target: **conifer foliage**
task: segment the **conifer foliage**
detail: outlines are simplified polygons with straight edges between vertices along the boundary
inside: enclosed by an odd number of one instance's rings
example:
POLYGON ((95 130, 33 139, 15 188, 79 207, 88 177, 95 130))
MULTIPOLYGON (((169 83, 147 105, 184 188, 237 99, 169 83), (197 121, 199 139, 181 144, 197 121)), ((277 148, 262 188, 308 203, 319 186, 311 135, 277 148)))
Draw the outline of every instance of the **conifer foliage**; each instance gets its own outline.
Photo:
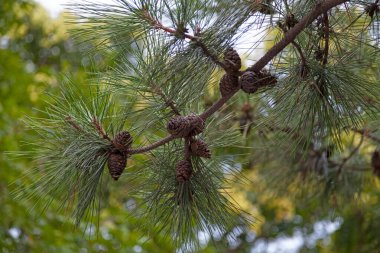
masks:
MULTIPOLYGON (((220 1, 190 0, 115 0, 115 5, 108 6, 95 4, 73 6, 84 14, 81 22, 87 23, 86 30, 75 31, 85 39, 101 40, 98 46, 114 52, 115 67, 97 75, 97 79, 88 81, 98 85, 83 89, 69 80, 61 84, 62 94, 53 97, 45 119, 31 119, 29 124, 41 137, 41 142, 36 144, 36 151, 32 154, 43 168, 41 179, 33 184, 27 192, 38 197, 44 203, 59 203, 67 207, 75 206, 73 214, 78 224, 87 214, 91 216, 98 205, 98 197, 109 178, 138 182, 135 193, 142 201, 140 214, 151 219, 145 227, 153 232, 161 232, 176 239, 178 245, 193 245, 200 230, 211 233, 230 231, 235 227, 249 227, 253 219, 241 210, 229 196, 226 186, 231 180, 244 181, 233 163, 226 158, 222 148, 238 144, 242 134, 248 139, 253 122, 258 125, 271 124, 266 130, 290 134, 298 139, 294 147, 331 139, 339 140, 341 131, 360 128, 364 118, 378 114, 378 105, 372 102, 380 97, 378 81, 361 77, 373 60, 378 58, 379 34, 374 33, 380 8, 378 1, 312 0, 308 1, 258 0, 220 1), (225 104, 233 106, 234 98, 242 95, 254 97, 269 104, 264 112, 268 117, 258 123, 252 113, 252 106, 246 102, 238 125, 229 123, 234 119, 225 113, 225 104), (244 66, 244 53, 258 50, 261 44, 271 39, 274 45, 250 66, 244 66), (201 106, 203 97, 215 85, 219 86, 218 98, 206 107, 201 106), (372 20, 367 27, 354 26, 360 15, 366 15, 372 20), (262 31, 266 34, 259 41, 243 35, 253 30, 262 31), (147 157, 139 167, 137 156, 147 157), (303 142, 300 137, 300 132, 305 133, 303 142), (224 72, 219 79, 216 72, 224 72), (273 30, 277 31, 277 36, 273 38, 273 30), (136 169, 130 169, 132 163, 136 169)), ((375 151, 372 162, 374 170, 378 176, 378 152, 375 151)))

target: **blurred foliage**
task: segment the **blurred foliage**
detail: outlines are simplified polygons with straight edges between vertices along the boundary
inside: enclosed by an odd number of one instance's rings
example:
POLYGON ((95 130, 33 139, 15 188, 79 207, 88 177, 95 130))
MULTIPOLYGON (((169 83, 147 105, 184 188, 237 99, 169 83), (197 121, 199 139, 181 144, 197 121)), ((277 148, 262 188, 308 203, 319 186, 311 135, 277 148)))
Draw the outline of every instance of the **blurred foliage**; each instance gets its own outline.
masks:
MULTIPOLYGON (((116 56, 105 48, 97 48, 94 41, 77 42, 76 38, 69 36, 68 29, 71 25, 64 22, 75 17, 65 13, 54 19, 40 6, 30 1, 18 0, 3 0, 0 9, 0 206, 0 252, 175 252, 171 242, 153 234, 146 235, 140 229, 140 221, 131 215, 138 207, 139 203, 128 197, 129 186, 119 182, 106 189, 98 221, 81 225, 77 229, 66 217, 49 209, 44 212, 41 207, 36 207, 33 199, 23 202, 13 199, 11 192, 31 182, 24 170, 36 165, 27 159, 12 159, 4 152, 31 149, 26 140, 32 138, 22 122, 26 115, 39 117, 46 104, 42 102, 46 97, 45 92, 59 93, 59 83, 63 74, 71 73, 70 77, 78 84, 85 84, 86 80, 92 77, 89 68, 95 65, 98 72, 111 65, 116 56), (91 56, 82 53, 99 50, 91 56)), ((252 182, 241 185, 234 185, 231 189, 231 195, 243 209, 255 216, 255 223, 250 232, 235 237, 230 234, 214 235, 215 241, 208 243, 207 237, 200 252, 252 252, 265 252, 269 243, 281 245, 280 238, 296 237, 303 243, 298 252, 344 253, 375 252, 380 248, 378 233, 380 225, 380 180, 372 174, 370 164, 371 154, 379 143, 370 138, 361 139, 362 135, 351 131, 341 135, 342 148, 331 146, 331 162, 341 164, 360 143, 360 150, 344 164, 342 172, 325 174, 307 162, 318 164, 319 154, 327 154, 328 145, 324 144, 310 150, 307 157, 302 156, 294 160, 289 154, 295 150, 289 150, 289 143, 296 141, 285 129, 278 131, 264 124, 255 125, 256 121, 265 116, 265 109, 269 107, 268 102, 259 94, 249 98, 241 94, 230 106, 220 113, 234 112, 235 120, 231 124, 245 123, 245 134, 249 134, 244 144, 253 147, 253 151, 246 151, 238 159, 250 161, 242 166, 243 173, 252 182), (256 106, 249 109, 250 116, 248 120, 244 106, 248 103, 256 106)), ((216 99, 215 85, 211 85, 204 101, 206 105, 216 99)), ((367 78, 378 79, 380 71, 375 67, 372 72, 366 73, 367 78)), ((229 154, 241 154, 242 148, 228 147, 229 154)), ((378 121, 370 119, 367 123, 369 127, 378 125, 378 121)), ((220 77, 222 73, 214 72, 215 78, 220 77)))

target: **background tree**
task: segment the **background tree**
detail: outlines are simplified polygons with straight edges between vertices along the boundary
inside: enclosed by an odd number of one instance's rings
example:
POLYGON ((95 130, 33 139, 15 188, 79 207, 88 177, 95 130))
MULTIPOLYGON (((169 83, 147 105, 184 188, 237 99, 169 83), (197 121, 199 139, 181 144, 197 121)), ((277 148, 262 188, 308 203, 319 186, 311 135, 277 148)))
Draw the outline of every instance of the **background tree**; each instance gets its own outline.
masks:
MULTIPOLYGON (((95 61, 101 52, 108 53, 110 68, 96 69, 87 76, 90 87, 80 85, 84 79, 68 78, 61 82, 60 95, 54 89, 44 116, 28 122, 41 137, 32 137, 37 144, 38 154, 27 144, 36 160, 36 170, 21 180, 19 184, 30 184, 37 179, 32 187, 15 187, 20 194, 30 196, 29 201, 20 202, 27 206, 37 200, 44 206, 48 203, 66 212, 71 209, 78 223, 83 218, 91 228, 93 213, 105 205, 111 196, 135 196, 126 202, 137 204, 138 224, 150 224, 140 235, 159 236, 159 231, 176 237, 174 246, 190 248, 200 242, 205 251, 222 251, 228 242, 227 251, 248 252, 253 245, 261 246, 273 238, 300 233, 305 237, 304 252, 373 252, 377 247, 375 233, 377 216, 375 211, 378 205, 377 156, 373 151, 377 143, 378 83, 377 53, 378 39, 376 31, 378 5, 376 1, 337 1, 252 1, 181 1, 177 3, 166 1, 118 1, 119 5, 106 7, 101 5, 79 6, 85 13, 87 30, 76 32, 76 38, 83 41, 81 50, 86 52, 87 62, 95 61), (312 238, 318 224, 325 225, 332 220, 337 230, 329 245, 312 238), (252 65, 242 56, 257 51, 264 45, 270 49, 252 65), (207 248, 198 236, 201 230, 210 232, 215 241, 207 248), (118 183, 110 183, 110 176, 103 172, 108 166, 112 176, 117 179, 127 159, 128 167, 118 183), (263 35, 262 39, 243 38, 246 33, 259 28, 263 35), (253 212, 256 222, 251 228, 243 211, 253 212), (236 199, 240 209, 231 203, 230 195, 236 199), (240 56, 245 67, 240 68, 240 56), (246 176, 250 181, 242 184, 246 176)), ((110 219, 101 216, 99 220, 100 228, 110 219)), ((153 252, 150 241, 144 245, 146 252, 153 252)), ((128 218, 128 227, 133 228, 134 218, 128 218)), ((122 242, 126 249, 133 239, 122 242)), ((166 245, 160 240, 159 247, 166 245)))

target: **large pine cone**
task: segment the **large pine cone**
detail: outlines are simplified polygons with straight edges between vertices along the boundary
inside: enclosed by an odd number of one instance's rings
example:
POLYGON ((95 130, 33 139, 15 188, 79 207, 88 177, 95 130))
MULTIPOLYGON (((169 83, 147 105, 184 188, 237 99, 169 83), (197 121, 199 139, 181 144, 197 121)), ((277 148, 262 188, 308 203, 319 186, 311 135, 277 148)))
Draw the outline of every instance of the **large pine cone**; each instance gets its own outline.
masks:
POLYGON ((192 174, 192 166, 191 161, 187 160, 183 160, 179 162, 176 167, 176 178, 178 182, 182 183, 190 180, 190 178, 192 174))
POLYGON ((257 91, 259 87, 258 83, 258 79, 257 75, 254 72, 248 71, 241 76, 240 81, 241 88, 244 92, 249 93, 253 93, 257 91))
POLYGON ((239 80, 237 76, 232 75, 228 74, 225 74, 222 78, 220 82, 220 90, 222 97, 224 97, 236 91, 240 88, 239 84, 239 80))
POLYGON ((241 60, 239 55, 236 50, 233 49, 233 48, 229 48, 225 51, 224 56, 224 63, 228 69, 235 71, 239 70, 241 67, 241 60))
POLYGON ((371 164, 373 169, 373 172, 376 176, 380 177, 380 152, 376 150, 376 151, 373 152, 371 160, 371 164))
POLYGON ((187 136, 190 130, 191 130, 191 126, 189 120, 184 116, 177 116, 173 118, 169 120, 169 121, 167 124, 167 129, 169 133, 176 137, 183 137, 187 136))
POLYGON ((258 86, 261 87, 275 85, 277 82, 277 77, 271 74, 268 70, 264 69, 262 71, 258 73, 258 86))
POLYGON ((133 141, 133 139, 128 131, 123 131, 116 134, 116 135, 113 140, 113 144, 118 150, 123 151, 127 150, 131 145, 133 141))
POLYGON ((190 123, 191 129, 189 132, 188 136, 194 136, 199 134, 203 132, 205 127, 205 124, 203 119, 197 115, 193 114, 190 115, 186 117, 190 123))
POLYGON ((192 141, 190 146, 192 154, 200 157, 211 158, 211 153, 208 147, 207 143, 202 140, 196 140, 192 141))
POLYGON ((177 116, 173 118, 168 122, 167 127, 168 132, 174 136, 179 138, 184 137, 197 135, 203 131, 205 127, 205 125, 203 119, 198 116, 199 115, 192 114, 188 116, 177 116))
POLYGON ((108 166, 109 172, 112 178, 116 181, 117 181, 123 172, 126 166, 127 162, 127 156, 120 152, 113 152, 109 155, 108 160, 108 166))
POLYGON ((261 71, 257 73, 249 71, 246 72, 241 76, 240 81, 241 88, 244 92, 248 93, 252 93, 256 92, 259 88, 267 86, 274 85, 277 83, 277 78, 268 71, 264 69, 264 70, 261 71))

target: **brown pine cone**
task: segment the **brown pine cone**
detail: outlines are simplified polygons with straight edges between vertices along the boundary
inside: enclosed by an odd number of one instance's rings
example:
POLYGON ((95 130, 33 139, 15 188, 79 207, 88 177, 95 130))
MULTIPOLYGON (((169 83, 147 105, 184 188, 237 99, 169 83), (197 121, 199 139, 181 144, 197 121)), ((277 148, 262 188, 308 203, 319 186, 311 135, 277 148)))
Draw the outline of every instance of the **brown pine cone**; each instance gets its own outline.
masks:
POLYGON ((376 151, 373 152, 371 160, 371 164, 373 169, 373 172, 376 176, 380 177, 380 152, 376 150, 376 151))
POLYGON ((189 131, 191 131, 191 126, 189 120, 184 116, 175 116, 174 118, 170 119, 167 125, 167 129, 169 133, 176 137, 184 137, 188 135, 189 131))
POLYGON ((124 131, 117 133, 113 140, 113 143, 114 147, 121 151, 124 151, 128 149, 131 145, 133 141, 133 139, 128 131, 124 131))
POLYGON ((191 127, 191 129, 188 134, 188 136, 194 136, 199 134, 204 131, 205 125, 204 120, 197 115, 193 114, 190 115, 186 117, 191 127))
POLYGON ((259 87, 263 87, 267 86, 274 85, 277 83, 277 78, 268 71, 269 70, 264 69, 257 74, 258 78, 258 85, 259 87))
POLYGON ((190 146, 192 154, 200 157, 211 158, 211 153, 208 147, 207 143, 202 140, 193 140, 190 146))
POLYGON ((117 181, 123 172, 126 166, 127 162, 127 156, 123 154, 120 152, 113 152, 109 155, 108 160, 108 166, 109 172, 112 178, 116 181, 117 181))
POLYGON ((228 48, 224 53, 224 63, 228 69, 235 71, 239 70, 241 67, 241 60, 239 55, 236 50, 235 50, 232 48, 228 48))
POLYGON ((365 13, 367 13, 372 19, 374 15, 374 14, 380 12, 380 5, 379 7, 378 3, 373 3, 365 7, 365 13))
POLYGON ((226 96, 236 91, 240 88, 239 84, 239 80, 237 76, 232 75, 228 74, 225 74, 222 78, 220 82, 220 90, 222 97, 226 96))
POLYGON ((169 133, 176 137, 184 137, 197 135, 203 131, 205 127, 204 120, 197 115, 193 114, 190 115, 186 116, 177 116, 173 118, 169 121, 167 125, 167 129, 169 133))
POLYGON ((240 85, 242 90, 247 93, 253 93, 257 91, 259 87, 258 83, 258 77, 254 72, 248 71, 241 76, 240 81, 240 85))
POLYGON ((192 166, 191 161, 187 160, 183 160, 179 162, 176 167, 176 178, 178 182, 182 183, 190 180, 190 178, 192 174, 192 166))
POLYGON ((295 18, 294 14, 290 13, 292 14, 288 14, 285 19, 285 24, 287 27, 289 29, 295 26, 298 22, 299 21, 295 18))

